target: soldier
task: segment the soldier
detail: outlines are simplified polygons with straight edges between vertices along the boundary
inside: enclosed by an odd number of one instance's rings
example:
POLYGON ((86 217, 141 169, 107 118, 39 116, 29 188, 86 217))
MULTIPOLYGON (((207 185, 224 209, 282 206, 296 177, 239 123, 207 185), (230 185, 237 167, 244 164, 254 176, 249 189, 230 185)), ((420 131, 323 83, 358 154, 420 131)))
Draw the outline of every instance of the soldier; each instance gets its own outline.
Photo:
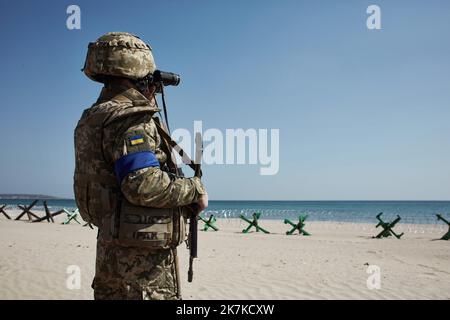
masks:
POLYGON ((156 68, 150 47, 136 36, 126 33, 116 32, 103 35, 95 43, 90 43, 83 71, 90 79, 105 84, 96 103, 84 111, 75 130, 75 150, 76 164, 74 178, 74 189, 76 201, 83 219, 98 227, 96 269, 93 285, 95 299, 181 299, 176 247, 186 240, 185 229, 187 210, 196 210, 197 214, 208 206, 208 196, 199 178, 185 178, 167 171, 175 165, 170 154, 170 147, 159 131, 164 130, 155 114, 159 111, 155 98, 156 87, 143 80, 154 72, 156 68))

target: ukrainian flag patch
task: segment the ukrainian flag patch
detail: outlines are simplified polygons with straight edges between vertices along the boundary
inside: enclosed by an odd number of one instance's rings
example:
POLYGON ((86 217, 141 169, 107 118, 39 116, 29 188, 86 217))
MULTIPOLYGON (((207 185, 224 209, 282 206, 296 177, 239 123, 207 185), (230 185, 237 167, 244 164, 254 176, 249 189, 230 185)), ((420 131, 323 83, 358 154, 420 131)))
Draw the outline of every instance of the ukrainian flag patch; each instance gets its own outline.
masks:
POLYGON ((144 139, 143 135, 136 135, 134 136, 129 138, 129 139, 131 146, 139 145, 140 144, 144 143, 144 139))

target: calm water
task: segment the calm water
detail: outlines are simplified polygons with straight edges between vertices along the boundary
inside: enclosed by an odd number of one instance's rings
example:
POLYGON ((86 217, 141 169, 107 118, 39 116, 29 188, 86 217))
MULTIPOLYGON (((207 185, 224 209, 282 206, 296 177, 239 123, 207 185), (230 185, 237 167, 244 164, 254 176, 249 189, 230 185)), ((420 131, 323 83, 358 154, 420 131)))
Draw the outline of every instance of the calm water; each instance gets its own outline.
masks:
MULTIPOLYGON (((401 215, 403 223, 424 223, 428 224, 443 223, 437 221, 435 214, 440 213, 450 221, 450 201, 210 201, 210 205, 205 214, 212 213, 219 217, 232 218, 238 217, 242 214, 249 216, 256 211, 262 212, 263 217, 267 219, 297 219, 299 214, 309 214, 309 220, 324 221, 357 222, 375 222, 375 216, 380 212, 384 212, 385 219, 391 219, 397 215, 401 215)), ((70 209, 74 209, 76 205, 74 200, 47 200, 52 211, 63 208, 70 209)), ((31 200, 18 200, 0 200, 0 204, 8 204, 10 208, 16 208, 16 204, 28 204, 32 202, 31 200)), ((42 209, 42 201, 39 202, 35 209, 42 209)))

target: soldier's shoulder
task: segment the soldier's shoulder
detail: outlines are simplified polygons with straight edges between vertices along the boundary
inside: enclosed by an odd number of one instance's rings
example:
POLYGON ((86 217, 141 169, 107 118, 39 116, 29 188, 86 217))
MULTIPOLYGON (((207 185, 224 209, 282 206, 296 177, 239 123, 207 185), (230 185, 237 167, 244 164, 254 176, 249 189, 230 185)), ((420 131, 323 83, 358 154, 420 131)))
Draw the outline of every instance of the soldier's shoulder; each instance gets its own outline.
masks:
POLYGON ((132 102, 123 100, 123 101, 115 99, 111 99, 111 100, 104 101, 96 103, 90 107, 87 111, 89 115, 104 114, 108 114, 120 111, 121 109, 126 108, 132 106, 132 102))
POLYGON ((109 100, 101 102, 97 102, 88 108, 83 111, 81 118, 81 120, 86 120, 93 117, 97 117, 102 116, 106 117, 107 115, 117 111, 118 109, 126 107, 126 103, 118 101, 112 100, 109 100))
POLYGON ((83 112, 82 119, 96 118, 100 118, 104 120, 103 124, 106 126, 110 125, 119 120, 131 117, 135 115, 139 115, 148 114, 149 116, 154 114, 156 111, 147 104, 142 104, 137 101, 133 101, 122 99, 113 98, 113 99, 94 104, 83 112))

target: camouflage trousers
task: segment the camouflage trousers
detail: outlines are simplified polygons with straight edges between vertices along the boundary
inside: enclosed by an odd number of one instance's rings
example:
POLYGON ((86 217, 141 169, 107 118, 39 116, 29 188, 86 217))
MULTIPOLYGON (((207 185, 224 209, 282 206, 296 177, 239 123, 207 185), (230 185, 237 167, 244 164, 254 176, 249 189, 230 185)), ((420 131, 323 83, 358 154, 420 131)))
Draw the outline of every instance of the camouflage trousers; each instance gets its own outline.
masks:
POLYGON ((96 271, 95 276, 92 286, 94 290, 94 299, 99 300, 172 300, 182 299, 179 293, 178 274, 178 263, 176 253, 176 249, 158 250, 151 250, 140 247, 124 247, 116 245, 102 243, 98 239, 97 244, 96 271))

